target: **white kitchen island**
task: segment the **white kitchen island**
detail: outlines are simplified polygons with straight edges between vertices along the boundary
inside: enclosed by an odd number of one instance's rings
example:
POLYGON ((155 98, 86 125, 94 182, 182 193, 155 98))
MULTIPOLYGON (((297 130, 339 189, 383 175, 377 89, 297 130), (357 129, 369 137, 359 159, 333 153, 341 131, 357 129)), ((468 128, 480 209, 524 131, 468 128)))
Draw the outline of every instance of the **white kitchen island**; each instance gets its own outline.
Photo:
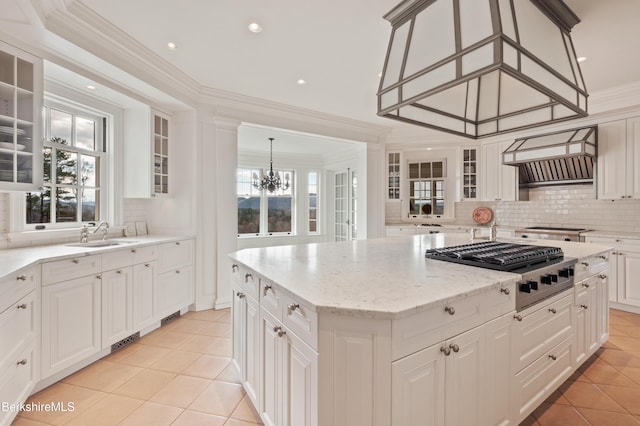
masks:
POLYGON ((606 277, 608 248, 587 244, 543 241, 539 244, 561 245, 567 257, 580 258, 575 277, 576 287, 520 312, 515 312, 515 291, 520 275, 425 259, 426 249, 469 243, 469 236, 436 234, 349 242, 248 249, 231 254, 233 275, 233 360, 240 371, 243 385, 266 425, 462 425, 517 424, 543 401, 608 338, 608 314, 606 277))

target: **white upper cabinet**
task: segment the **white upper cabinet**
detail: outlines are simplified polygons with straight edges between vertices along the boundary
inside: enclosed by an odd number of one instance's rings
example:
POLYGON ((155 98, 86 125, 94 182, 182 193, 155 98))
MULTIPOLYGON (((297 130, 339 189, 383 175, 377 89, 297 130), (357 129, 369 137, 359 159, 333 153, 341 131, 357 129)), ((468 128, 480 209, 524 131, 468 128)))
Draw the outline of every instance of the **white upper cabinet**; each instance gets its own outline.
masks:
POLYGON ((515 201, 517 192, 517 181, 516 176, 517 168, 512 166, 506 166, 502 165, 502 152, 508 148, 513 141, 505 141, 507 142, 486 144, 482 146, 481 188, 480 189, 482 201, 515 201))
POLYGON ((170 193, 169 174, 170 117, 146 106, 125 110, 124 118, 125 122, 125 146, 124 150, 125 178, 125 198, 147 198, 161 195, 166 196, 170 193))
POLYGON ((42 123, 41 119, 42 101, 42 60, 4 43, 0 42, 0 190, 13 190, 24 191, 35 190, 41 186, 43 169, 42 156, 42 123))
POLYGON ((600 124, 598 128, 598 148, 597 171, 598 199, 613 199, 640 198, 640 150, 640 117, 625 120, 621 120, 600 124))

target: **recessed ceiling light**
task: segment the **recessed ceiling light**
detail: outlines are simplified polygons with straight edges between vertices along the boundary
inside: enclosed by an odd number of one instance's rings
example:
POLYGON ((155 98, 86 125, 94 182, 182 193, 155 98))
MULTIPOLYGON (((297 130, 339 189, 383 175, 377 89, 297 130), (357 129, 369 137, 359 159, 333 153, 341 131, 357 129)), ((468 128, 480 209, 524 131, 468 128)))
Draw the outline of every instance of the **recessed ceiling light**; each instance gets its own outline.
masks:
POLYGON ((305 85, 307 83, 306 80, 302 79, 298 79, 297 82, 298 85, 305 85))
POLYGON ((177 49, 177 45, 176 44, 172 42, 168 42, 167 44, 167 48, 170 50, 175 50, 177 49))
POLYGON ((582 62, 586 61, 588 59, 585 57, 579 57, 578 56, 577 61, 581 63, 582 62))
POLYGON ((258 33, 262 31, 262 26, 255 22, 253 22, 248 25, 249 32, 258 33))
POLYGON ((95 90, 97 89, 96 86, 91 85, 87 85, 86 88, 90 90, 95 90))

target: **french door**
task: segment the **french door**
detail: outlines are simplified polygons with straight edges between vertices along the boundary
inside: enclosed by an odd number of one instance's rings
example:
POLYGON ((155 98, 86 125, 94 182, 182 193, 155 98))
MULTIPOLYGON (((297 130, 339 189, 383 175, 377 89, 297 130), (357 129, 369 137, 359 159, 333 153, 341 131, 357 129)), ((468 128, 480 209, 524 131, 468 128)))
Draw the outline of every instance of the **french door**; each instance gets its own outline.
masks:
POLYGON ((345 241, 357 239, 357 173, 349 168, 335 173, 335 185, 334 189, 335 195, 335 241, 345 241))

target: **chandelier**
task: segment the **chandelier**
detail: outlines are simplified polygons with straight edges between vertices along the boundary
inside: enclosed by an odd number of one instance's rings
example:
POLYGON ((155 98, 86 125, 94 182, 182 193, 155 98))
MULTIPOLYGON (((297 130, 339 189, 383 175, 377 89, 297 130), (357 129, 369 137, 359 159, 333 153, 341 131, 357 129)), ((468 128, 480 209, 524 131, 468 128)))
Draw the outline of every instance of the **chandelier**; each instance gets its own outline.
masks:
POLYGON ((427 127, 471 138, 479 138, 587 116, 587 93, 570 35, 571 28, 581 20, 561 0, 404 0, 384 17, 392 23, 392 31, 378 93, 378 115, 403 122, 427 127))
POLYGON ((274 172, 273 167, 273 155, 272 150, 274 138, 269 138, 270 142, 270 169, 260 180, 256 173, 253 173, 253 186, 259 190, 266 190, 271 193, 279 189, 284 190, 288 189, 290 185, 289 182, 289 174, 285 173, 285 181, 283 183, 279 172, 274 172))

